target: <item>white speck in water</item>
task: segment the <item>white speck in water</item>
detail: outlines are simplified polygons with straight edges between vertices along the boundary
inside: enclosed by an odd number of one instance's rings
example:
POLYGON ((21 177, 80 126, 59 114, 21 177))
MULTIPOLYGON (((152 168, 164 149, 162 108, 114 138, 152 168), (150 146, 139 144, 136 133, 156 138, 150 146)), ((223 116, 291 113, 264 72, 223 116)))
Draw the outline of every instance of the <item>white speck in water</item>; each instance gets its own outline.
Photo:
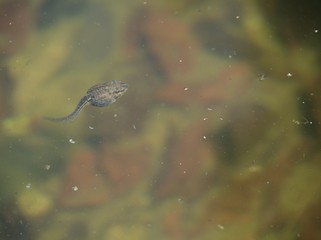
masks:
POLYGON ((76 142, 74 140, 70 138, 69 141, 70 143, 75 144, 76 142))
POLYGON ((181 63, 184 61, 181 59, 178 61, 181 63))
POLYGON ((209 119, 206 117, 202 119, 205 121, 209 119))
POLYGON ((212 111, 214 109, 211 108, 207 108, 208 111, 212 111))
POLYGON ((288 72, 286 76, 288 77, 292 77, 293 76, 292 73, 289 72, 289 74, 288 72))
MULTIPOLYGON (((308 124, 312 125, 313 123, 314 122, 307 120, 309 119, 304 118, 303 117, 304 121, 301 121, 293 119, 292 122, 297 125, 303 124, 304 125, 308 124)), ((302 103, 304 103, 303 101, 302 103)))
POLYGON ((76 186, 72 186, 72 190, 76 192, 77 191, 80 189, 76 186))
POLYGON ((47 165, 45 165, 44 169, 48 171, 48 169, 49 171, 51 167, 48 163, 47 165))
POLYGON ((114 118, 115 118, 119 115, 116 114, 114 114, 114 118))
POLYGON ((223 118, 221 116, 220 120, 223 121, 223 118))
POLYGON ((314 32, 317 33, 318 33, 318 29, 315 29, 314 32))
POLYGON ((89 126, 89 129, 93 130, 94 128, 95 127, 89 126))
POLYGON ((189 89, 186 87, 183 89, 186 91, 189 89))
POLYGON ((133 125, 133 129, 136 130, 136 127, 134 123, 133 125))
POLYGON ((268 182, 267 180, 266 184, 270 184, 269 180, 268 182))
POLYGON ((260 76, 260 81, 263 81, 267 79, 267 77, 263 72, 260 76))
POLYGON ((204 139, 208 138, 204 135, 203 138, 204 139))
POLYGON ((304 117, 304 122, 301 123, 305 125, 308 124, 313 124, 311 120, 310 122, 307 118, 304 117))
POLYGON ((223 225, 219 224, 218 223, 217 227, 222 230, 224 230, 225 229, 223 225))
POLYGON ((25 187, 27 188, 25 189, 31 189, 32 185, 33 184, 29 183, 28 184, 27 183, 25 187))
POLYGON ((258 172, 262 169, 257 165, 253 165, 248 168, 249 172, 256 173, 254 172, 258 172))

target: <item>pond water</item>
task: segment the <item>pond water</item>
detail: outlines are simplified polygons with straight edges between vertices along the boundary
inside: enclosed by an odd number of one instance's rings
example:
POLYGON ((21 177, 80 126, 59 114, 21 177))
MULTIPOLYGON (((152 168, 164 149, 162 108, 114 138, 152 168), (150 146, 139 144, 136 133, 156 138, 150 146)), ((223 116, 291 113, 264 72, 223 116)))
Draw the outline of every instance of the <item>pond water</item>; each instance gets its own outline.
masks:
POLYGON ((289 1, 249 1, 229 0, 141 1, 4 0, 0 4, 0 239, 49 240, 156 239, 320 239, 321 200, 320 149, 321 123, 320 42, 320 26, 319 3, 298 6, 289 1), (104 90, 94 95, 118 101, 100 104, 96 100, 83 98, 92 86, 113 80, 124 82, 128 88, 121 97, 108 96, 104 90), (65 122, 45 121, 44 116, 57 117, 66 116, 73 111, 82 98, 97 107, 87 104, 75 119, 65 122))

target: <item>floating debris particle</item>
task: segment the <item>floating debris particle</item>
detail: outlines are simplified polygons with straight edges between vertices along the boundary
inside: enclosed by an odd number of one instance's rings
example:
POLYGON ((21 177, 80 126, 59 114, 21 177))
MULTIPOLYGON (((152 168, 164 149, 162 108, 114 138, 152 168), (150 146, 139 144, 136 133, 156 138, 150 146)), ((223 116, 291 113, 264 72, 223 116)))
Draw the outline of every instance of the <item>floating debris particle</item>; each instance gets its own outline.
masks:
POLYGON ((223 225, 219 224, 218 223, 217 227, 222 230, 224 230, 225 229, 223 225))

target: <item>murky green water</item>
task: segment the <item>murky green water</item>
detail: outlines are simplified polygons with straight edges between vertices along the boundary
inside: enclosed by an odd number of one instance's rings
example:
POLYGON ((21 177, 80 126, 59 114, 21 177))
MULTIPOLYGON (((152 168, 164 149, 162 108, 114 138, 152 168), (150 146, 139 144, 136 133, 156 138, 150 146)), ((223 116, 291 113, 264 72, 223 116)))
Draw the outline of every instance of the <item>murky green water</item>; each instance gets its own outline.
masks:
POLYGON ((319 64, 320 60, 320 18, 316 10, 319 3, 296 6, 291 2, 221 1, 93 1, 5 0, 0 2, 0 201, 0 239, 70 240, 121 239, 320 239, 321 195, 320 156, 320 110, 321 92, 319 64), (77 118, 70 122, 55 123, 44 120, 43 116, 66 116, 72 111, 91 86, 110 80, 118 80, 128 84, 128 91, 114 103, 105 107, 86 106, 77 118))

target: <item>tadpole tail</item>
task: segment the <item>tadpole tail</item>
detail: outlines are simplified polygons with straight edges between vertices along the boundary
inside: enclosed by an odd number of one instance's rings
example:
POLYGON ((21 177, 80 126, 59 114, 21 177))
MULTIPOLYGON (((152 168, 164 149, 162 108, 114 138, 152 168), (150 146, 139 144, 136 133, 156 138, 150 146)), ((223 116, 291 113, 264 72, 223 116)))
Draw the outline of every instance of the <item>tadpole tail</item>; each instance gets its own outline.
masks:
POLYGON ((84 96, 79 102, 77 106, 73 112, 67 116, 59 118, 47 117, 42 117, 46 120, 48 120, 54 122, 62 122, 71 121, 75 119, 79 114, 83 107, 88 103, 90 99, 89 100, 87 96, 84 96))

